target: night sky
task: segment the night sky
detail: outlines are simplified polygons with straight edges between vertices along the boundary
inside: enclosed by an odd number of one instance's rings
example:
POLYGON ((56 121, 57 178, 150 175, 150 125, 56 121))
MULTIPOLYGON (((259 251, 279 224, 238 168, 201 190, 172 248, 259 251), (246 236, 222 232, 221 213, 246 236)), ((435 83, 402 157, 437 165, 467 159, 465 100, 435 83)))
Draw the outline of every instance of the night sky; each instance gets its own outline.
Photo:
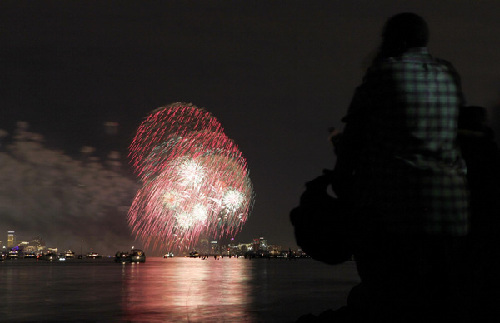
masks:
MULTIPOLYGON (((423 16, 428 22, 431 34, 429 49, 433 55, 451 61, 461 74, 467 104, 488 107, 492 124, 498 134, 498 115, 493 108, 500 106, 500 18, 500 2, 495 0, 367 1, 216 1, 0 1, 0 127, 11 133, 17 121, 27 121, 32 131, 43 134, 47 146, 75 156, 83 145, 95 146, 101 151, 116 149, 124 154, 139 124, 155 108, 179 101, 190 102, 211 112, 222 124, 227 135, 235 141, 247 159, 256 196, 253 212, 237 240, 245 242, 260 236, 266 237, 270 243, 295 248, 292 226, 289 221, 289 211, 297 204, 305 182, 320 174, 322 169, 333 167, 335 159, 327 138, 329 126, 342 128, 341 119, 370 59, 378 46, 382 26, 387 18, 402 11, 412 11, 423 16), (111 138, 104 131, 103 122, 118 121, 118 134, 111 138)), ((0 223, 0 240, 4 240, 5 223, 0 223)))

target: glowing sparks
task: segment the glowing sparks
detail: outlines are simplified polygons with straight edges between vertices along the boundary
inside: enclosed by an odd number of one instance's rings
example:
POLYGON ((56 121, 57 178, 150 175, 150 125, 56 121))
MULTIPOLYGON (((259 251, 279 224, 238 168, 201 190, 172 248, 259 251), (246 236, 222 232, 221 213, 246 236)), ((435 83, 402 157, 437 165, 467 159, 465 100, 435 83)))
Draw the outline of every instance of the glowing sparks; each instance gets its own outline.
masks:
POLYGON ((201 233, 215 237, 235 234, 240 231, 248 216, 253 202, 253 191, 245 160, 235 143, 225 135, 219 122, 207 112, 190 104, 178 103, 154 110, 141 125, 130 147, 131 162, 143 183, 134 200, 128 214, 128 221, 134 233, 148 246, 159 249, 186 248, 194 247, 201 233))
POLYGON ((192 159, 187 159, 182 161, 178 167, 177 171, 181 181, 181 185, 188 187, 195 186, 199 186, 205 178, 205 171, 201 165, 192 159))
POLYGON ((237 210, 238 207, 243 203, 245 198, 241 192, 237 190, 227 190, 222 199, 222 203, 224 207, 228 210, 232 211, 237 210))

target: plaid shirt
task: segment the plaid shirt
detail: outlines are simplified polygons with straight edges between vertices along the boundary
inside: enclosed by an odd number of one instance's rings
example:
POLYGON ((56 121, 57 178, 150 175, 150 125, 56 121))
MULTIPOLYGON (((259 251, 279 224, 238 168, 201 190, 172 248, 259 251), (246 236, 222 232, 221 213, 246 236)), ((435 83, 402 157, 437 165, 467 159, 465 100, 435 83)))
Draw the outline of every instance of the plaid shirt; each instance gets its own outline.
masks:
POLYGON ((434 58, 428 53, 426 48, 412 48, 400 57, 389 58, 376 63, 366 73, 362 85, 357 88, 345 119, 346 125, 342 139, 344 150, 339 154, 335 171, 355 173, 354 187, 356 207, 362 207, 366 218, 362 221, 365 225, 381 227, 391 233, 423 233, 462 236, 468 233, 468 193, 465 180, 466 169, 456 142, 458 113, 463 100, 459 78, 454 68, 448 62, 434 58))

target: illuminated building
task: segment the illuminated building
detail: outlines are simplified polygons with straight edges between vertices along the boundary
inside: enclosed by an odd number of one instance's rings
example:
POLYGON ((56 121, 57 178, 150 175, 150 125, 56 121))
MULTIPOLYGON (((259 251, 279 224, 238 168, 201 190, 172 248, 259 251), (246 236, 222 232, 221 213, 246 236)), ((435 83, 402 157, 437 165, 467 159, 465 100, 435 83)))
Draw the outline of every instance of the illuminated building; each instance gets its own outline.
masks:
POLYGON ((267 240, 263 237, 259 237, 261 238, 257 238, 253 239, 253 248, 251 248, 255 251, 267 251, 268 249, 268 245, 267 240))
POLYGON ((7 240, 7 247, 10 248, 11 248, 15 246, 15 231, 8 231, 7 240))
POLYGON ((258 251, 260 248, 259 249, 260 245, 260 240, 258 239, 253 239, 252 250, 254 251, 258 251))
POLYGON ((218 246, 218 241, 211 241, 211 246, 210 250, 211 252, 209 253, 214 254, 218 254, 219 249, 218 246))
POLYGON ((33 246, 36 251, 41 251, 46 249, 45 242, 40 238, 42 237, 36 237, 31 240, 30 242, 30 246, 33 246))
POLYGON ((268 251, 271 256, 277 256, 281 254, 282 248, 281 246, 275 245, 268 245, 268 251))
POLYGON ((116 135, 118 132, 118 122, 116 122, 108 121, 108 122, 103 123, 106 134, 111 135, 116 135))
POLYGON ((269 250, 268 249, 268 245, 267 241, 264 237, 260 237, 259 242, 259 249, 265 251, 269 250))

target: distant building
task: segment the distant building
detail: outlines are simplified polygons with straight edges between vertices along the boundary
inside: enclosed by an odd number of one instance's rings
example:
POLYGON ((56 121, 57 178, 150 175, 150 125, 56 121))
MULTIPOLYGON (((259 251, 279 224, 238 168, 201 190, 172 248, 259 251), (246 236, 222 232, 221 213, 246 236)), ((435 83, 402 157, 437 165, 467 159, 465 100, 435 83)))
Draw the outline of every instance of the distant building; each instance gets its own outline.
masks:
POLYGON ((118 126, 119 126, 118 122, 110 121, 103 123, 106 134, 111 135, 116 135, 118 132, 118 126))
POLYGON ((277 245, 269 245, 267 250, 271 256, 278 256, 280 255, 282 251, 282 247, 277 245))
POLYGON ((15 231, 8 231, 7 240, 7 247, 10 248, 11 248, 15 246, 15 231))
POLYGON ((35 237, 24 247, 24 251, 30 253, 37 253, 41 252, 46 249, 45 244, 41 238, 39 237, 35 237))
POLYGON ((263 238, 265 237, 259 237, 261 238, 257 238, 253 239, 253 251, 257 252, 260 251, 267 251, 268 249, 268 244, 267 239, 263 238))
POLYGON ((257 239, 253 239, 252 248, 253 251, 257 251, 260 250, 260 240, 256 238, 257 239))
POLYGON ((260 237, 259 242, 259 250, 266 251, 268 250, 268 246, 267 239, 263 238, 265 237, 260 237))
POLYGON ((218 241, 214 241, 216 240, 210 242, 210 253, 213 254, 218 254, 219 252, 219 250, 218 241))

